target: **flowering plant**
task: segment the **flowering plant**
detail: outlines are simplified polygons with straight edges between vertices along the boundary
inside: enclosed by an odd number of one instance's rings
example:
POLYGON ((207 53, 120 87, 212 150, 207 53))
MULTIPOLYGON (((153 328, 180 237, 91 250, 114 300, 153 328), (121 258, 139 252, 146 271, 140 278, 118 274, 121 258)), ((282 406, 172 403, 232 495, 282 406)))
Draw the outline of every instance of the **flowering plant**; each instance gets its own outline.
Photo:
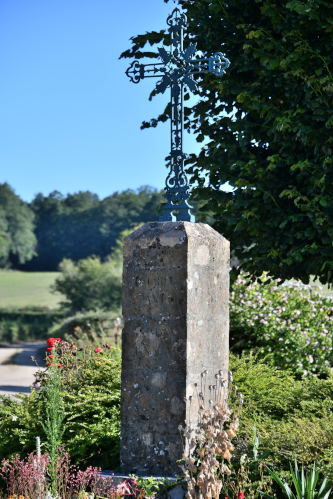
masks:
POLYGON ((3 459, 0 468, 0 476, 6 485, 7 493, 8 497, 17 498, 22 497, 22 499, 28 497, 31 499, 38 499, 46 495, 47 487, 45 472, 49 464, 49 458, 47 454, 43 455, 37 457, 34 453, 30 453, 27 458, 21 460, 18 454, 14 455, 11 459, 3 459))
POLYGON ((281 279, 271 279, 268 273, 264 273, 259 280, 251 281, 249 275, 241 274, 234 284, 230 297, 230 314, 231 330, 241 326, 248 340, 241 345, 243 352, 255 350, 260 358, 270 355, 267 360, 271 364, 283 369, 291 368, 298 376, 326 375, 330 372, 333 361, 333 340, 332 336, 333 316, 333 303, 331 299, 324 300, 322 295, 311 292, 310 286, 304 286, 300 281, 281 284, 281 279))
MULTIPOLYGON (((97 348, 92 344, 81 345, 71 342, 64 341, 59 338, 49 338, 48 343, 53 343, 52 352, 47 352, 46 361, 47 369, 40 369, 35 375, 35 381, 34 386, 38 389, 34 394, 35 400, 40 406, 43 413, 50 410, 50 381, 58 381, 59 395, 53 397, 55 408, 54 414, 63 415, 64 419, 59 421, 58 430, 61 440, 69 451, 73 460, 76 464, 83 461, 87 464, 101 465, 105 468, 113 468, 119 465, 120 407, 120 357, 117 348, 105 344, 97 348), (63 404, 62 408, 57 408, 55 404, 63 404)), ((45 432, 49 441, 52 433, 51 427, 45 432)), ((53 446, 54 450, 60 441, 53 446)))

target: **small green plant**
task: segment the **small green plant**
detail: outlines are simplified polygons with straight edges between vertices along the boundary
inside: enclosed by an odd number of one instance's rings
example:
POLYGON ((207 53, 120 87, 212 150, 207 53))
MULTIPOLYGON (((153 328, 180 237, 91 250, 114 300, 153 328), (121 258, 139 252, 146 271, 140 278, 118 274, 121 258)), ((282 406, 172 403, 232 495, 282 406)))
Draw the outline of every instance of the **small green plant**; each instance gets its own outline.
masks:
POLYGON ((137 486, 140 491, 141 497, 147 498, 149 497, 153 499, 161 487, 162 486, 166 487, 166 486, 170 485, 170 481, 166 478, 156 479, 153 476, 149 477, 139 477, 135 475, 130 475, 130 477, 135 479, 137 486))
MULTIPOLYGON (((290 464, 290 469, 295 492, 295 494, 284 479, 279 477, 277 473, 269 469, 268 470, 272 478, 279 486, 288 499, 326 499, 330 496, 331 490, 326 478, 323 481, 319 491, 316 488, 319 477, 319 473, 316 469, 315 462, 311 468, 308 476, 302 467, 300 475, 298 468, 297 462, 295 459, 295 470, 290 464)), ((273 497, 268 495, 265 492, 257 491, 267 499, 273 499, 273 497)))
POLYGON ((48 470, 51 482, 51 490, 53 497, 56 497, 57 489, 57 477, 56 468, 59 455, 58 450, 62 442, 62 438, 65 430, 64 423, 65 418, 64 403, 62 395, 63 387, 63 378, 61 370, 62 366, 59 361, 57 354, 56 345, 62 340, 51 338, 46 341, 53 353, 51 354, 52 362, 48 362, 48 368, 47 377, 44 378, 44 383, 42 387, 46 394, 46 421, 42 424, 46 437, 46 447, 48 451, 49 459, 49 463, 48 470))
POLYGON ((236 442, 236 449, 237 455, 231 464, 232 473, 223 484, 223 495, 230 497, 244 497, 244 492, 246 497, 254 497, 258 486, 265 491, 270 493, 272 481, 269 475, 265 474, 265 466, 264 462, 272 452, 266 449, 259 453, 259 449, 260 441, 256 421, 258 415, 254 414, 252 437, 252 442, 246 447, 246 453, 241 454, 241 448, 240 441, 236 442))

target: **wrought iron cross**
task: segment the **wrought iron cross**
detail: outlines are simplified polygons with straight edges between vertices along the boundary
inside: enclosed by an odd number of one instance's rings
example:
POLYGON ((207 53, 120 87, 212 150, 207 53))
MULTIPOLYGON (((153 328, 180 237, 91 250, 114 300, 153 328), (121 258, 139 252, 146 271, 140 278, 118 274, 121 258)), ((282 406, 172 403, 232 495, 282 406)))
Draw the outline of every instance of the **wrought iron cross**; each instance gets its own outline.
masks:
POLYGON ((171 153, 167 158, 170 162, 170 171, 166 179, 164 196, 168 202, 162 206, 163 213, 159 221, 172 221, 172 214, 176 210, 176 221, 190 221, 191 217, 187 200, 189 196, 189 184, 184 168, 184 161, 186 156, 183 152, 183 104, 184 86, 193 91, 197 89, 197 84, 192 75, 211 72, 218 76, 223 75, 230 62, 223 53, 219 52, 208 58, 192 58, 196 48, 196 44, 190 43, 186 49, 183 48, 183 36, 187 21, 186 15, 176 7, 167 19, 170 35, 170 49, 169 53, 162 47, 158 48, 159 56, 163 62, 143 65, 136 59, 125 72, 133 83, 138 83, 141 79, 149 77, 158 77, 163 79, 156 86, 157 93, 164 93, 167 88, 171 86, 171 153))

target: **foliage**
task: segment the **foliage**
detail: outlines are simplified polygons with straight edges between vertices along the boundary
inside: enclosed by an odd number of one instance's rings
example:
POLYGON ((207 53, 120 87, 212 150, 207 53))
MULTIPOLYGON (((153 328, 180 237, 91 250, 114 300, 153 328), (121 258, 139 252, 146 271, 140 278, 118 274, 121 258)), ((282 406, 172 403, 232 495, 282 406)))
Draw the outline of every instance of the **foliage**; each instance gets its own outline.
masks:
POLYGON ((230 497, 238 497, 238 499, 244 499, 244 497, 256 497, 258 488, 259 488, 266 493, 273 493, 277 499, 280 499, 279 496, 272 487, 273 483, 270 476, 267 476, 266 466, 262 461, 270 455, 270 451, 266 450, 258 455, 259 441, 256 431, 256 426, 254 422, 252 455, 243 454, 240 458, 237 455, 237 460, 234 460, 230 467, 232 472, 223 485, 223 495, 230 497))
MULTIPOLYGON (((114 348, 103 347, 102 353, 96 353, 88 347, 76 354, 74 365, 61 361, 64 367, 58 370, 62 375, 62 382, 65 389, 61 392, 64 403, 65 418, 64 422, 65 430, 62 440, 76 465, 86 466, 91 465, 97 465, 107 469, 116 469, 119 465, 120 404, 120 357, 114 348), (74 368, 75 363, 80 368, 74 368)), ((42 389, 33 389, 31 394, 19 396, 20 402, 5 396, 1 396, 0 411, 0 458, 7 458, 12 455, 18 453, 26 455, 34 450, 36 436, 44 435, 41 422, 46 420, 47 399, 44 388, 47 378, 47 373, 40 369, 38 379, 45 378, 42 384, 42 389)), ((46 439, 42 437, 42 448, 46 439)))
POLYGON ((116 308, 120 306, 122 285, 121 276, 121 268, 118 264, 118 262, 110 261, 102 263, 99 257, 92 256, 74 263, 72 260, 65 259, 60 263, 59 268, 61 274, 56 280, 52 288, 56 292, 60 292, 66 297, 66 301, 62 302, 62 306, 66 308, 70 308, 72 312, 91 310, 116 308))
POLYGON ((123 239, 132 232, 135 228, 122 231, 117 241, 112 253, 105 262, 101 262, 100 258, 93 256, 79 261, 75 264, 72 260, 64 259, 59 266, 61 273, 51 288, 55 292, 60 293, 66 297, 67 301, 61 304, 66 308, 70 307, 71 310, 75 312, 79 311, 103 309, 108 310, 120 307, 122 295, 122 267, 123 257, 122 253, 123 243, 123 239))
MULTIPOLYGON (((2 461, 2 465, 0 468, 0 475, 5 483, 5 489, 9 498, 16 499, 39 499, 50 495, 59 499, 68 499, 74 497, 80 498, 87 497, 87 490, 91 489, 95 495, 101 489, 99 476, 100 468, 88 467, 85 471, 77 470, 75 465, 71 465, 70 456, 61 445, 59 449, 59 454, 55 462, 55 483, 54 488, 50 487, 47 468, 50 464, 49 456, 47 453, 39 455, 32 453, 25 459, 20 459, 19 455, 14 456, 10 459, 2 461)), ((0 497, 4 496, 0 488, 0 497)))
POLYGON ((157 210, 163 200, 161 192, 146 186, 134 191, 129 189, 122 192, 117 192, 101 200, 94 194, 88 191, 69 194, 65 197, 59 191, 54 191, 48 196, 38 194, 30 205, 36 217, 36 234, 38 242, 37 251, 39 255, 21 269, 32 271, 56 271, 59 264, 64 258, 77 262, 93 255, 100 257, 103 262, 110 253, 110 248, 114 246, 121 232, 142 222, 158 220, 157 210))
MULTIPOLYGON (((310 470, 310 476, 306 475, 303 466, 300 474, 298 468, 297 462, 295 459, 295 470, 290 466, 292 481, 297 495, 295 495, 289 485, 274 472, 269 469, 269 472, 274 481, 279 485, 288 499, 316 499, 314 498, 323 499, 327 499, 330 495, 331 490, 325 478, 318 492, 316 486, 318 482, 319 472, 316 471, 315 462, 310 470)), ((259 491, 266 499, 272 499, 272 497, 259 491)))
MULTIPOLYGON (((307 467, 316 462, 320 471, 331 480, 333 479, 333 376, 325 380, 314 377, 298 381, 290 370, 280 370, 276 367, 268 365, 265 359, 260 360, 251 355, 247 356, 237 357, 231 354, 230 359, 230 367, 233 371, 234 383, 243 394, 244 402, 237 439, 235 457, 237 463, 243 455, 253 456, 253 446, 252 439, 254 418, 256 414, 256 423, 257 433, 260 438, 258 454, 268 449, 269 453, 262 462, 278 468, 288 474, 290 460, 296 459, 303 465, 307 467)), ((258 480, 258 462, 256 476, 258 480)))
POLYGON ((8 184, 0 184, 0 268, 5 268, 9 266, 11 261, 15 261, 19 264, 23 264, 37 254, 35 251, 37 241, 34 232, 34 216, 33 211, 29 208, 28 204, 22 201, 8 184))
POLYGON ((255 349, 260 359, 266 357, 269 363, 283 369, 290 368, 299 376, 319 375, 326 376, 333 364, 333 344, 332 334, 333 306, 332 299, 325 299, 318 293, 311 293, 310 286, 304 286, 299 281, 281 284, 281 279, 271 279, 268 273, 264 273, 260 279, 252 281, 248 275, 241 274, 234 283, 230 297, 230 311, 231 333, 234 350, 248 352, 255 349))
POLYGON ((62 319, 64 314, 60 311, 56 310, 51 310, 41 307, 29 307, 22 309, 0 309, 0 343, 14 343, 18 341, 29 341, 47 338, 47 332, 52 326, 54 322, 62 319))
MULTIPOLYGON (((333 111, 333 22, 331 4, 328 0, 236 0, 177 0, 187 15, 189 27, 185 47, 191 42, 195 42, 202 58, 223 51, 232 63, 221 79, 212 74, 197 77, 199 102, 185 109, 185 128, 196 133, 198 142, 206 142, 199 155, 190 155, 187 164, 195 197, 202 202, 202 209, 211 213, 215 219, 214 228, 231 241, 231 245, 245 270, 261 275, 264 270, 270 270, 274 276, 284 278, 299 278, 307 284, 309 275, 319 276, 322 283, 333 282, 332 212, 333 200, 331 189, 333 174, 332 139, 333 111), (228 181, 234 191, 229 193, 221 191, 222 185, 228 181)), ((161 42, 169 46, 169 33, 163 30, 133 37, 131 49, 124 52, 121 57, 155 59, 159 54, 144 46, 148 42, 152 46, 161 42)), ((156 125, 169 117, 170 111, 168 107, 159 117, 143 123, 143 128, 156 125)))
MULTIPOLYGON (((62 366, 58 361, 55 351, 53 354, 53 362, 49 364, 47 378, 41 388, 45 390, 46 405, 45 403, 46 415, 45 423, 41 422, 46 438, 46 448, 48 452, 49 460, 48 472, 50 477, 52 495, 56 498, 57 492, 57 463, 59 456, 58 449, 61 444, 63 435, 65 430, 64 423, 65 416, 64 407, 64 401, 62 395, 63 383, 61 370, 62 366)), ((49 339, 48 346, 53 346, 49 339)))
MULTIPOLYGON (((260 482, 259 461, 264 453, 263 463, 281 470, 288 477, 289 461, 295 458, 307 469, 315 461, 319 471, 333 481, 333 378, 321 379, 312 377, 298 381, 291 371, 280 370, 251 355, 239 357, 230 354, 230 367, 233 371, 234 385, 238 387, 238 392, 231 391, 237 401, 237 392, 243 393, 244 402, 233 453, 234 457, 229 467, 233 471, 238 472, 237 464, 245 453, 254 462, 249 474, 253 482, 260 482), (252 440, 254 416, 256 414, 256 428, 260 440, 257 446, 257 462, 254 457, 252 440)), ((75 375, 70 366, 62 370, 67 389, 62 392, 65 405, 65 430, 63 441, 75 464, 82 466, 92 465, 115 470, 119 464, 120 404, 120 352, 105 345, 99 353, 88 347, 77 354, 80 363, 75 375)), ((36 437, 44 435, 41 423, 46 416, 45 397, 42 390, 33 390, 31 394, 19 396, 20 402, 3 396, 0 406, 0 459, 19 453, 24 456, 33 451, 36 437)))
MULTIPOLYGON (((27 458, 21 460, 18 454, 9 459, 2 460, 0 468, 0 477, 8 496, 15 499, 28 497, 31 499, 39 499, 46 496, 47 490, 47 485, 45 477, 46 470, 49 463, 49 458, 47 454, 37 457, 34 453, 30 453, 27 458)), ((0 487, 0 498, 4 495, 2 489, 4 487, 0 487)))
POLYGON ((170 483, 169 479, 164 477, 160 478, 152 477, 154 476, 148 477, 139 477, 135 475, 129 475, 137 481, 137 486, 144 498, 150 498, 154 499, 156 495, 160 490, 164 491, 166 488, 173 487, 175 483, 170 483))

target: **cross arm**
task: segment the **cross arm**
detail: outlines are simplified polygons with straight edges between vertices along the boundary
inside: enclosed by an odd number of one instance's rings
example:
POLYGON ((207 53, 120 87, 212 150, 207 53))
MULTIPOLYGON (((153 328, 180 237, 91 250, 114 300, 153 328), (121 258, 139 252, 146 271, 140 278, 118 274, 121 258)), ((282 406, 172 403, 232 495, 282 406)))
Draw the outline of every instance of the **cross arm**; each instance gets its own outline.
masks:
POLYGON ((134 60, 130 66, 126 71, 126 75, 130 78, 131 82, 135 83, 139 83, 143 79, 149 77, 163 77, 165 73, 160 70, 162 70, 161 66, 165 67, 164 63, 141 64, 138 60, 134 60))
POLYGON ((191 66, 190 74, 209 73, 207 72, 213 73, 217 76, 222 76, 225 72, 225 70, 229 67, 230 63, 229 59, 221 52, 218 52, 208 58, 195 59, 188 61, 191 66))

